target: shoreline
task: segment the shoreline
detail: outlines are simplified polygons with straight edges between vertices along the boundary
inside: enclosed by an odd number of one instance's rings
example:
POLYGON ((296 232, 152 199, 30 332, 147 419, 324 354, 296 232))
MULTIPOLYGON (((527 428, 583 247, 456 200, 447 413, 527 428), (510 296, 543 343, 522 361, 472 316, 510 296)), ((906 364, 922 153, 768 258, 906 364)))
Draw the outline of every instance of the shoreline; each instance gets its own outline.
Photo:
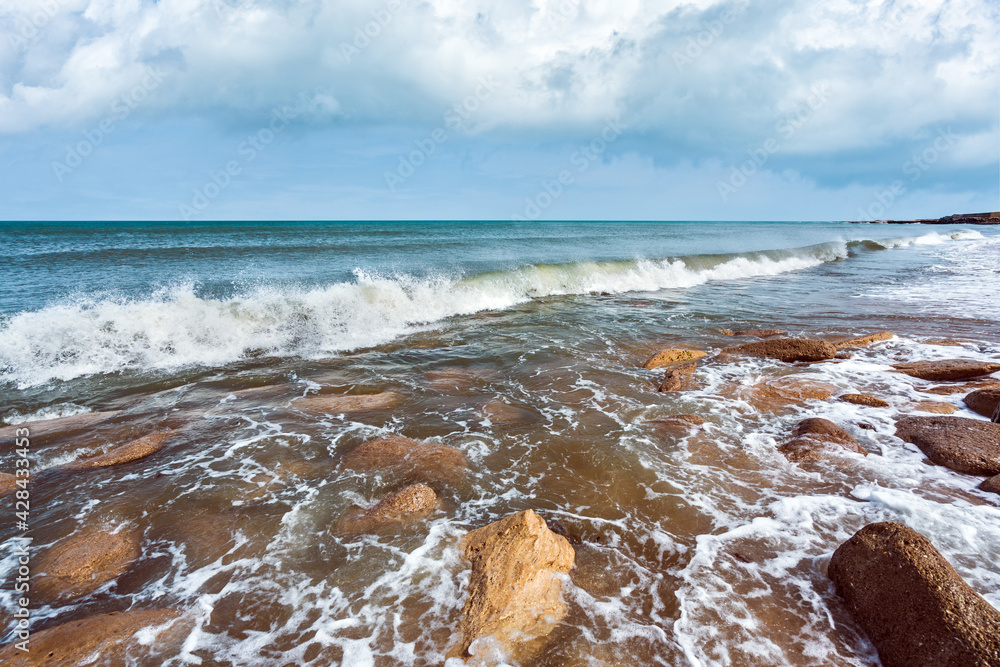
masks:
POLYGON ((936 219, 889 220, 882 219, 876 220, 854 220, 845 222, 853 224, 927 224, 936 225, 962 224, 985 225, 1000 225, 1000 212, 989 212, 985 213, 963 214, 955 214, 936 219))

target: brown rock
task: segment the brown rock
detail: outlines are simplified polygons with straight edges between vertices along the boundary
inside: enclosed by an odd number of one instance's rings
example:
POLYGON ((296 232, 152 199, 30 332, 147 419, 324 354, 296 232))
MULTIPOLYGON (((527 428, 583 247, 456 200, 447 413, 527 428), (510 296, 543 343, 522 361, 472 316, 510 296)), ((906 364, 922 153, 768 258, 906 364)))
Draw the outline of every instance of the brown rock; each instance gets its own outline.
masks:
POLYGON ((33 588, 35 595, 46 600, 70 599, 89 594, 105 583, 116 578, 125 571, 140 555, 139 539, 137 535, 125 532, 111 533, 103 531, 88 531, 69 538, 57 544, 42 555, 35 566, 38 573, 33 588))
POLYGON ((950 564, 924 536, 901 524, 888 522, 867 525, 838 548, 830 561, 828 573, 852 614, 874 644, 884 667, 987 667, 1000 665, 1000 614, 961 578, 950 564))
POLYGON ((438 505, 438 497, 432 489, 424 484, 417 482, 391 494, 367 510, 348 511, 336 524, 335 531, 341 533, 350 533, 371 532, 386 526, 416 522, 430 515, 438 505))
POLYGON ((392 435, 365 442, 344 455, 342 461, 343 467, 361 470, 392 469, 398 470, 404 479, 415 481, 430 481, 450 483, 462 475, 469 466, 465 454, 460 450, 444 445, 419 441, 396 435, 392 435))
POLYGON ((853 394, 845 394, 840 396, 839 399, 853 404, 871 407, 878 407, 880 408, 889 407, 889 402, 869 394, 855 393, 853 394))
POLYGON ((168 430, 150 434, 131 441, 123 445, 113 447, 102 454, 83 459, 68 465, 67 468, 78 469, 98 468, 124 464, 152 455, 161 449, 171 434, 168 430))
POLYGON ((33 446, 37 444, 34 439, 55 435, 61 435, 91 429, 96 425, 108 420, 117 415, 116 411, 84 413, 71 416, 28 422, 0 428, 0 439, 15 438, 15 433, 22 429, 28 429, 33 446))
POLYGON ((1000 424, 951 416, 934 417, 907 417, 899 420, 896 425, 896 436, 915 445, 933 462, 967 474, 988 476, 1000 473, 1000 424))
POLYGON ((784 362, 809 361, 820 361, 834 358, 836 354, 836 348, 830 343, 819 340, 784 338, 763 341, 725 348, 721 351, 719 355, 729 355, 752 356, 778 359, 784 362))
POLYGON ((980 489, 989 492, 1000 494, 1000 473, 983 481, 978 487, 980 489))
POLYGON ((969 409, 985 417, 990 418, 995 422, 1000 421, 997 411, 1000 410, 1000 388, 992 388, 973 391, 962 400, 969 409))
POLYGON ((402 396, 398 392, 387 391, 382 393, 355 395, 346 395, 324 394, 297 399, 293 402, 293 406, 309 412, 331 414, 369 412, 390 409, 395 407, 402 401, 402 396))
POLYGON ((459 643, 449 652, 448 657, 468 658, 470 645, 480 639, 491 638, 516 659, 535 648, 529 641, 547 636, 565 616, 567 608, 561 597, 561 580, 558 575, 568 573, 574 563, 574 551, 566 539, 550 531, 543 520, 531 509, 512 515, 467 534, 460 545, 463 553, 472 565, 469 587, 469 598, 464 606, 459 627, 461 636, 459 643))
POLYGON ((133 638, 141 630, 167 623, 178 618, 181 613, 170 609, 155 609, 116 612, 83 618, 31 634, 29 652, 20 651, 13 643, 0 649, 0 663, 6 667, 75 667, 79 665, 163 664, 157 661, 136 662, 136 653, 150 659, 149 654, 157 650, 175 655, 187 630, 177 624, 168 627, 157 634, 152 648, 139 645, 133 638), (99 656, 100 663, 95 662, 94 656, 99 656))
POLYGON ((810 400, 826 400, 840 389, 836 386, 806 377, 795 375, 789 375, 768 379, 748 387, 740 385, 725 388, 720 392, 727 397, 745 400, 756 410, 774 413, 782 411, 790 406, 801 405, 810 400))
POLYGON ((524 424, 538 421, 538 416, 533 412, 525 408, 516 406, 497 400, 491 400, 484 405, 482 409, 483 416, 489 419, 491 423, 500 424, 524 424))
POLYGON ((785 334, 787 331, 775 329, 742 329, 731 332, 729 335, 738 336, 752 336, 762 338, 768 338, 785 334))
POLYGON ((840 341, 835 343, 836 349, 840 349, 858 347, 865 347, 873 343, 890 339, 894 337, 893 333, 889 331, 883 331, 862 337, 840 341))
POLYGON ((662 350, 651 356, 643 365, 645 369, 650 370, 667 365, 691 361, 704 357, 706 353, 699 350, 681 349, 674 348, 662 350))
POLYGON ((17 490, 17 478, 14 474, 4 473, 0 473, 0 497, 4 496, 17 490))
POLYGON ((946 403, 934 401, 921 401, 916 402, 909 406, 909 411, 915 411, 928 412, 938 414, 953 414, 958 409, 953 405, 946 403))
POLYGON ((684 376, 694 373, 697 369, 697 362, 686 362, 672 365, 667 367, 663 378, 658 387, 659 392, 675 391, 684 389, 684 376))
POLYGON ((955 346, 955 347, 972 342, 968 340, 944 339, 946 340, 932 340, 924 341, 924 344, 930 345, 945 346, 955 346))
POLYGON ((921 361, 893 365, 896 370, 913 377, 926 380, 936 381, 959 380, 987 375, 1000 371, 1000 363, 960 359, 951 359, 936 361, 921 361))
POLYGON ((706 423, 707 420, 698 415, 690 414, 679 414, 666 418, 652 420, 648 423, 656 425, 674 425, 678 424, 699 426, 706 423))
POLYGON ((1000 387, 1000 380, 989 378, 985 378, 968 382, 955 383, 940 385, 928 388, 922 389, 921 392, 941 395, 949 395, 959 393, 967 393, 974 390, 1000 387))
POLYGON ((777 449, 792 462, 813 461, 819 461, 825 458, 824 452, 832 447, 844 449, 856 453, 867 455, 867 453, 847 431, 828 420, 820 418, 809 418, 800 422, 793 431, 791 440, 777 449))

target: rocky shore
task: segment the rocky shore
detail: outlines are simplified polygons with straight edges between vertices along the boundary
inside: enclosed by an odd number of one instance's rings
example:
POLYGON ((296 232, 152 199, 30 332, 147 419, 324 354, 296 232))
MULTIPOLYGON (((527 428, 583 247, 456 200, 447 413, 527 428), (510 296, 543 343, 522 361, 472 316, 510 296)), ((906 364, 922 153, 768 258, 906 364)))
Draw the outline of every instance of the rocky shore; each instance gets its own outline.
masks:
MULTIPOLYGON (((981 479, 979 500, 1000 504, 1000 362, 961 358, 895 362, 885 373, 908 376, 930 397, 960 396, 974 417, 955 416, 955 401, 913 400, 913 396, 879 392, 880 382, 845 388, 816 380, 807 372, 817 364, 843 364, 860 350, 895 339, 888 330, 847 337, 786 338, 782 329, 723 330, 720 335, 744 340, 713 350, 668 345, 635 364, 648 380, 649 395, 663 401, 703 387, 702 369, 768 359, 784 365, 779 373, 748 384, 718 387, 718 392, 764 414, 785 415, 809 405, 818 414, 798 420, 775 448, 790 464, 820 470, 846 459, 882 455, 864 434, 873 427, 862 421, 840 423, 822 416, 822 405, 850 404, 894 420, 895 446, 919 450, 930 464, 981 479)), ((857 625, 869 637, 885 666, 964 665, 1000 666, 1000 613, 967 584, 933 545, 933 536, 924 536, 898 522, 868 524, 842 545, 831 545, 828 575, 857 625)), ((451 546, 463 562, 464 604, 452 627, 446 658, 454 664, 499 664, 509 659, 528 664, 540 655, 567 615, 566 586, 576 581, 578 536, 572 536, 560 522, 541 518, 542 507, 524 509, 472 528, 451 546)), ((151 661, 180 650, 197 612, 178 608, 136 608, 81 617, 73 604, 134 574, 155 551, 138 526, 92 526, 58 541, 37 555, 31 594, 40 602, 73 611, 69 618, 34 634, 34 653, 25 656, 12 645, 0 649, 0 663, 12 665, 71 665, 97 652, 111 659, 151 661)), ((254 478, 235 506, 253 504, 287 483, 336 475, 356 475, 382 490, 328 521, 330 536, 384 535, 425 530, 429 522, 450 512, 476 465, 462 448, 423 438, 394 434, 367 439, 339 450, 332 463, 290 457, 274 471, 254 478)), ((43 473, 39 483, 113 469, 136 474, 146 462, 170 456, 188 428, 178 416, 137 427, 117 412, 103 412, 28 424, 39 444, 94 428, 105 428, 104 446, 87 448, 43 473)), ((405 399, 399 392, 374 390, 365 394, 314 393, 288 400, 288 410, 275 419, 390 413, 405 399)), ((535 409, 494 400, 483 403, 475 412, 481 420, 514 429, 538 420, 535 409)), ((678 411, 670 416, 646 421, 650 428, 690 434, 706 427, 708 416, 678 411)), ((453 370, 428 373, 426 385, 447 391, 482 380, 475 374, 453 370)), ((271 402, 281 390, 268 386, 248 391, 232 400, 271 402)), ((17 489, 15 476, 0 473, 0 495, 17 489)), ((0 429, 4 441, 14 433, 12 426, 0 429)), ((967 558, 986 561, 990 555, 972 553, 967 558)))
POLYGON ((891 220, 875 220, 847 221, 853 223, 912 224, 923 224, 950 225, 955 224, 978 225, 995 225, 1000 224, 1000 212, 985 212, 987 213, 955 214, 936 219, 891 220))

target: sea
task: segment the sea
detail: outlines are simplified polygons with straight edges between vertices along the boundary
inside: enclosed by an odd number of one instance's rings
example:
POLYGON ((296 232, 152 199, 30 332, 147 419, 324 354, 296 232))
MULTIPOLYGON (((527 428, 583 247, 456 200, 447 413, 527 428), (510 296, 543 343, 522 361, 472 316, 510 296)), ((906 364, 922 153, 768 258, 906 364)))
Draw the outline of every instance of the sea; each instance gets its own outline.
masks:
MULTIPOLYGON (((145 665, 440 665, 455 641, 470 572, 457 547, 464 533, 529 508, 569 538, 576 562, 562 586, 568 614, 526 665, 878 665, 877 654, 825 576, 832 551, 866 523, 898 520, 927 536, 969 584, 1000 608, 1000 496, 976 489, 982 479, 940 468, 894 435, 896 418, 943 409, 979 420, 950 389, 891 371, 893 363, 934 359, 1000 359, 1000 227, 809 222, 444 222, 2 223, 3 271, 0 307, 0 472, 16 471, 13 427, 32 430, 30 524, 17 527, 11 495, 0 523, 0 615, 4 643, 15 641, 17 542, 30 536, 33 558, 94 529, 136 535, 141 554, 123 573, 83 596, 31 603, 33 632, 96 614, 134 609, 177 609, 187 621, 183 642, 145 665), (462 450, 469 470, 431 483, 442 504, 424 521, 365 534, 337 531, 338 519, 354 508, 369 508, 403 483, 396 472, 345 468, 341 457, 367 439, 396 434, 462 450), (759 327, 833 341, 889 330, 894 336, 817 365, 715 356, 723 348, 758 339, 730 333, 759 327), (823 462, 791 463, 777 449, 805 417, 825 417, 849 430, 869 455, 833 452, 823 462), (170 432, 164 449, 131 464, 75 469, 72 462, 150 432, 170 432), (706 351, 683 391, 657 392, 663 371, 642 368, 647 358, 664 347, 706 351), (298 399, 341 394, 390 398, 341 412, 309 411, 298 399), (880 395, 891 407, 865 407, 836 398, 858 392, 880 395), (696 415, 704 424, 684 426, 675 415, 696 415), (802 382, 829 389, 804 395, 802 382)), ((139 642, 156 653, 152 634, 139 642)))

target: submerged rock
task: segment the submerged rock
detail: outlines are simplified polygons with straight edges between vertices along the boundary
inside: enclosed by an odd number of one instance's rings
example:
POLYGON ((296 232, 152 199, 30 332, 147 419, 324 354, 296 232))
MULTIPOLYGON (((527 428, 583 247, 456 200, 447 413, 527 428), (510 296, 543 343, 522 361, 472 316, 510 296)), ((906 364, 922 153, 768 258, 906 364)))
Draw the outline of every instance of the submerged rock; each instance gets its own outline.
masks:
POLYGON ((794 462, 813 461, 819 461, 826 458, 825 452, 831 448, 838 448, 864 455, 868 454, 848 432, 831 421, 821 418, 809 418, 800 422, 792 432, 792 440, 777 448, 789 460, 794 462))
POLYGON ((356 510, 347 512, 336 524, 335 531, 341 533, 349 533, 370 532, 386 526, 410 523, 423 519, 430 515, 438 505, 438 498, 435 492, 425 484, 417 482, 391 494, 367 510, 356 510))
POLYGON ((75 667, 83 665, 163 664, 152 658, 151 653, 160 653, 164 660, 176 654, 188 629, 179 624, 168 626, 156 635, 152 646, 142 646, 134 638, 139 631, 176 620, 181 613, 171 609, 152 609, 102 614, 73 621, 31 634, 29 652, 22 651, 13 644, 0 648, 0 663, 8 667, 75 667))
POLYGON ((402 400, 402 396, 398 392, 387 391, 379 393, 356 395, 347 395, 327 394, 305 397, 296 400, 291 404, 295 407, 309 412, 331 414, 366 412, 390 409, 397 406, 402 400))
POLYGON ((573 549, 565 538, 552 532, 535 512, 526 510, 471 532, 463 538, 460 549, 473 566, 469 582, 469 597, 462 610, 459 643, 448 654, 449 658, 469 658, 490 644, 516 659, 521 659, 538 647, 531 641, 547 636, 564 618, 567 607, 561 596, 562 581, 560 577, 573 567, 575 555, 573 549))
POLYGON ((697 362, 686 362, 668 366, 657 390, 659 392, 676 391, 685 389, 685 377, 694 373, 697 369, 697 362))
POLYGON ((918 411, 946 415, 954 413, 957 409, 954 405, 936 401, 920 401, 908 406, 908 411, 918 411))
POLYGON ((113 447, 102 454, 82 459, 68 465, 67 468, 74 469, 84 469, 105 467, 124 464, 149 456, 159 451, 164 445, 171 435, 171 431, 162 431, 146 435, 125 444, 113 447))
POLYGON ((4 496, 15 491, 18 488, 16 475, 7 473, 0 473, 0 497, 4 496))
POLYGON ((882 408, 889 407, 890 404, 886 401, 873 395, 860 393, 853 393, 851 394, 845 394, 838 397, 841 400, 850 403, 870 407, 875 407, 882 408))
POLYGON ((910 376, 931 381, 940 381, 959 380, 984 376, 1000 371, 1000 363, 961 359, 951 359, 947 360, 911 362, 893 365, 896 370, 910 376))
POLYGON ((1000 424, 952 416, 935 417, 907 417, 899 420, 896 425, 896 436, 917 446, 932 462, 967 474, 988 476, 1000 473, 1000 424))
POLYGON ((996 422, 1000 421, 1000 388, 992 388, 973 391, 962 400, 969 409, 996 422))
POLYGON ((725 348, 719 354, 721 355, 750 356, 772 358, 785 362, 810 361, 821 361, 834 358, 837 351, 833 344, 825 341, 809 339, 782 338, 763 341, 725 348))
POLYGON ((788 375, 768 379, 750 386, 739 385, 724 387, 720 393, 724 396, 744 400, 757 410, 772 413, 782 412, 792 406, 804 405, 807 400, 827 400, 840 388, 807 376, 788 375))
POLYGON ((874 644, 885 667, 984 667, 1000 665, 1000 614, 961 578, 950 564, 923 535, 898 523, 887 522, 867 525, 838 548, 830 561, 828 574, 856 620, 874 644))
POLYGON ((659 351, 653 355, 643 364, 643 368, 650 370, 663 366, 685 362, 693 361, 706 356, 705 352, 698 350, 672 348, 659 351))
POLYGON ((983 481, 978 487, 980 489, 989 492, 1000 494, 1000 473, 983 481))
POLYGON ((469 466, 467 458, 461 450, 444 445, 419 441, 397 435, 393 435, 365 442, 344 455, 341 461, 344 467, 359 470, 396 469, 404 479, 416 481, 432 481, 446 483, 453 483, 466 472, 469 466))
POLYGON ((788 332, 784 330, 762 328, 760 329, 741 329, 733 331, 727 330, 723 330, 724 335, 737 336, 751 336, 761 338, 768 338, 783 335, 788 332))
POLYGON ((525 408, 513 405, 497 400, 491 400, 484 405, 482 409, 483 416, 496 424, 525 424, 535 422, 539 419, 537 414, 525 408))
POLYGON ((1000 380, 988 377, 982 379, 974 380, 967 382, 959 382, 948 384, 939 385, 927 388, 921 389, 922 392, 940 395, 950 395, 958 393, 967 393, 979 389, 996 388, 1000 387, 1000 380))
POLYGON ((139 539, 136 534, 124 531, 113 533, 102 531, 87 531, 62 541, 41 555, 35 564, 36 576, 33 590, 36 596, 46 600, 54 600, 74 598, 89 594, 107 582, 115 579, 128 569, 140 555, 139 539))
POLYGON ((861 337, 840 341, 834 344, 838 350, 847 348, 860 347, 865 347, 873 343, 891 339, 895 334, 889 331, 883 331, 861 337))

